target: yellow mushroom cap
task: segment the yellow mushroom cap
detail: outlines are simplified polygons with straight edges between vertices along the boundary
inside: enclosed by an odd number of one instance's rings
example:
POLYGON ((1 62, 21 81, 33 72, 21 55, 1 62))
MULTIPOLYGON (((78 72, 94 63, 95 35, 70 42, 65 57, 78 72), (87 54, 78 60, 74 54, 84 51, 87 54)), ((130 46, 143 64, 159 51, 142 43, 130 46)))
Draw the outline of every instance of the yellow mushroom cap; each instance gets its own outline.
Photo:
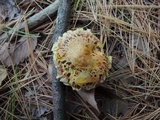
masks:
POLYGON ((74 90, 78 90, 82 89, 89 90, 95 88, 96 85, 103 82, 106 78, 108 74, 108 72, 111 67, 112 58, 111 56, 107 56, 104 54, 102 42, 95 36, 92 34, 90 30, 84 30, 80 28, 73 31, 68 31, 61 36, 63 37, 59 37, 58 42, 56 42, 53 46, 52 50, 54 54, 53 58, 55 65, 57 69, 57 78, 66 85, 67 85, 71 86, 74 90))

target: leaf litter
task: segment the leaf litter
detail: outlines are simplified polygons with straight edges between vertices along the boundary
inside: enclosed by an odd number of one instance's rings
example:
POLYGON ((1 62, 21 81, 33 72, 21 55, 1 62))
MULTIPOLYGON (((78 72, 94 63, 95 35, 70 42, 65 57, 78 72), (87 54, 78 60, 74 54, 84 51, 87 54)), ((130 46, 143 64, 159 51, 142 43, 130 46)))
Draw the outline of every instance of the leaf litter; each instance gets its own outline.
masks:
POLYGON ((12 0, 1 0, 0 3, 0 35, 4 30, 5 32, 6 26, 7 24, 13 20, 17 19, 20 15, 20 12, 16 6, 16 3, 12 0))
MULTIPOLYGON (((113 56, 113 67, 110 72, 109 76, 103 86, 113 92, 112 96, 119 96, 117 97, 110 97, 109 92, 104 90, 102 90, 96 94, 85 93, 82 97, 79 97, 75 91, 71 91, 67 86, 66 92, 67 92, 66 96, 67 112, 69 119, 80 119, 84 120, 99 119, 129 120, 136 119, 160 119, 159 110, 159 71, 159 60, 160 56, 159 45, 159 30, 159 17, 160 17, 158 5, 159 5, 158 1, 149 1, 145 0, 131 1, 125 1, 115 0, 107 2, 108 1, 98 1, 94 2, 89 0, 81 0, 74 4, 76 9, 71 10, 73 13, 70 18, 70 23, 67 29, 74 29, 79 27, 83 27, 86 29, 90 29, 104 44, 105 54, 113 56), (97 114, 94 110, 98 108, 101 114, 97 114)), ((50 31, 50 27, 45 28, 44 24, 34 31, 42 34, 43 38, 38 39, 37 43, 31 47, 34 53, 31 60, 29 54, 23 56, 21 51, 25 53, 22 46, 27 50, 27 38, 23 37, 23 40, 16 39, 15 43, 7 41, 0 47, 1 52, 4 56, 2 61, 5 65, 2 69, 2 83, 0 91, 1 95, 0 100, 2 104, 0 104, 0 113, 2 113, 0 117, 8 119, 10 117, 10 113, 13 114, 21 119, 46 119, 52 112, 52 94, 50 77, 51 71, 50 63, 49 59, 53 57, 49 49, 51 38, 50 31), (14 106, 16 103, 15 112, 8 109, 8 106, 14 106), (15 104, 13 98, 9 97, 10 93, 15 96, 15 104), (20 53, 15 50, 21 50, 20 53), (9 53, 2 53, 6 51, 9 53)), ((22 0, 19 4, 26 13, 28 12, 26 8, 32 9, 33 6, 37 8, 37 12, 40 10, 39 6, 47 7, 49 3, 42 1, 27 2, 27 6, 22 0)), ((54 21, 47 23, 47 26, 52 26, 53 22, 54 21)), ((2 17, 4 21, 5 16, 2 17)))
MULTIPOLYGON (((49 113, 51 113, 52 106, 51 104, 52 102, 50 82, 50 75, 48 71, 48 63, 47 59, 51 59, 50 49, 46 47, 49 46, 49 40, 45 38, 43 40, 39 40, 40 43, 37 42, 39 38, 30 36, 33 34, 26 34, 28 35, 22 34, 22 35, 18 33, 13 40, 10 36, 5 40, 0 42, 0 86, 0 102, 3 104, 0 104, 0 110, 1 116, 0 114, 0 119, 47 119, 49 113)), ((22 5, 25 9, 24 16, 31 15, 29 9, 33 9, 34 6, 39 8, 37 12, 42 9, 37 4, 45 5, 44 7, 48 6, 48 2, 44 3, 42 1, 34 3, 32 7, 28 4, 32 3, 28 1, 27 6, 24 1, 16 1, 9 0, 5 1, 0 1, 0 6, 4 7, 3 12, 1 8, 0 11, 1 12, 6 14, 1 14, 2 19, 1 24, 0 31, 5 32, 6 28, 13 27, 12 29, 14 30, 14 26, 13 25, 19 22, 18 18, 22 18, 22 17, 17 8, 19 8, 18 4, 22 5)), ((46 34, 49 31, 50 27, 48 27, 47 32, 43 29, 38 31, 38 33, 42 33, 43 36, 51 38, 50 35, 46 34)), ((52 26, 52 23, 48 22, 48 26, 52 26)), ((35 31, 34 34, 38 34, 35 31)), ((31 31, 26 31, 29 32, 31 31)))
POLYGON ((27 41, 28 41, 27 38, 23 37, 21 37, 21 38, 16 45, 7 43, 4 44, 0 50, 0 60, 2 63, 3 64, 7 66, 16 65, 17 65, 21 62, 22 62, 30 55, 30 51, 29 49, 35 50, 34 49, 36 48, 37 43, 37 39, 31 39, 31 44, 30 48, 29 47, 27 41))

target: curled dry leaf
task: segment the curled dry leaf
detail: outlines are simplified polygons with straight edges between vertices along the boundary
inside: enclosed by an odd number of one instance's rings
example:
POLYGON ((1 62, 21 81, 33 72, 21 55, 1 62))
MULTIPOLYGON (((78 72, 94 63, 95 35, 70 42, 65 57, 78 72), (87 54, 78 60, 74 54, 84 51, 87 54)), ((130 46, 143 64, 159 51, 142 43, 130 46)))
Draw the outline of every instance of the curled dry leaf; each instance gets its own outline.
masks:
POLYGON ((7 70, 2 67, 4 66, 0 65, 0 87, 2 83, 2 82, 7 76, 7 70))
POLYGON ((83 90, 77 91, 77 92, 85 102, 87 102, 91 105, 99 112, 99 111, 96 100, 95 99, 95 89, 94 89, 87 91, 88 90, 83 90))
POLYGON ((27 39, 24 37, 22 37, 16 45, 11 44, 7 43, 6 43, 1 47, 0 52, 0 60, 3 64, 7 66, 11 66, 12 64, 15 65, 19 64, 19 63, 24 61, 30 54, 29 49, 30 49, 34 50, 37 44, 37 39, 35 38, 36 39, 31 39, 30 43, 31 42, 29 45, 31 46, 28 46, 27 39))

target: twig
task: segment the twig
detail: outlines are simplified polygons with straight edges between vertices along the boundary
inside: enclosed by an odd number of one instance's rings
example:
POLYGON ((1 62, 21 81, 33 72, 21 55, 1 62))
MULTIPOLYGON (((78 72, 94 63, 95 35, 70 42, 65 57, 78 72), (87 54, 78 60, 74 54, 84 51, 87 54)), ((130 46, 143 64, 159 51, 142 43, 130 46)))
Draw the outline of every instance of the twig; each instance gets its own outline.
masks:
MULTIPOLYGON (((38 13, 29 18, 27 21, 29 29, 32 29, 38 26, 55 14, 58 8, 59 4, 59 0, 55 0, 55 2, 50 5, 38 13)), ((0 36, 0 43, 3 39, 4 40, 9 37, 9 36, 15 32, 20 31, 24 31, 25 22, 23 22, 18 24, 13 28, 12 28, 8 31, 7 31, 3 34, 0 36)), ((13 34, 12 38, 14 36, 13 34)))
MULTIPOLYGON (((65 105, 65 86, 61 83, 60 82, 57 78, 56 80, 56 69, 54 63, 53 64, 53 76, 52 74, 53 78, 52 82, 53 98, 53 110, 54 120, 63 120, 67 119, 65 118, 66 114, 65 105)), ((57 42, 59 36, 60 36, 65 32, 67 28, 67 24, 69 16, 70 8, 71 4, 71 0, 60 0, 59 8, 58 9, 58 13, 56 21, 56 24, 53 36, 53 42, 57 42)))

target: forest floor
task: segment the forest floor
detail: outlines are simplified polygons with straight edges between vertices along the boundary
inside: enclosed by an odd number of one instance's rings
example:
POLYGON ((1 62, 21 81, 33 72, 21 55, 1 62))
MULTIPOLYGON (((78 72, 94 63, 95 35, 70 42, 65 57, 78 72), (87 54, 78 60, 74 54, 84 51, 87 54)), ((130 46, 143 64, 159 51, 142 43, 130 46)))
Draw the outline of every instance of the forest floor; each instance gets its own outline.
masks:
MULTIPOLYGON (((112 67, 106 80, 103 84, 98 86, 95 90, 95 100, 98 106, 99 112, 95 109, 92 103, 88 103, 69 87, 66 90, 66 103, 67 119, 70 120, 140 120, 156 120, 160 119, 160 46, 160 4, 159 0, 94 0, 73 0, 72 3, 70 17, 68 23, 68 30, 74 30, 78 28, 90 29, 94 35, 95 35, 103 42, 105 54, 112 56, 112 67)), ((53 44, 52 41, 53 32, 55 25, 58 6, 54 5, 53 13, 46 19, 38 19, 39 24, 32 22, 37 20, 31 17, 39 13, 53 3, 60 0, 22 0, 1 0, 0 3, 0 81, 0 119, 5 120, 49 120, 53 118, 52 85, 51 77, 52 71, 52 66, 51 62, 52 58, 52 54, 51 49, 53 44), (28 23, 29 20, 32 24, 28 23)))

